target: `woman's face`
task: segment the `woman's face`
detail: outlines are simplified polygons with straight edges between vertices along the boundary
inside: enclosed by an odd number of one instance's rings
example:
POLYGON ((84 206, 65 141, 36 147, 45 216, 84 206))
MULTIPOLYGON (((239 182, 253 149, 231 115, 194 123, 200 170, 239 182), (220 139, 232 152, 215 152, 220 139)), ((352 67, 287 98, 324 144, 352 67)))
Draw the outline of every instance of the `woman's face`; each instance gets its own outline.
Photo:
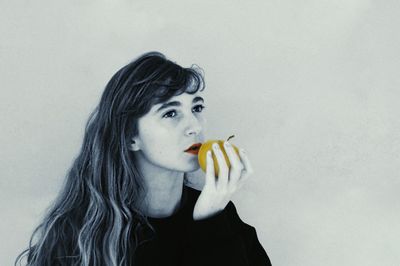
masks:
POLYGON ((136 142, 132 145, 134 152, 140 152, 141 160, 152 165, 174 171, 185 172, 190 172, 199 169, 197 155, 192 154, 184 151, 194 143, 204 143, 204 129, 206 121, 203 113, 204 101, 202 96, 202 92, 198 91, 197 93, 193 94, 184 93, 173 97, 167 102, 154 105, 149 112, 138 120, 138 136, 133 139, 136 142))

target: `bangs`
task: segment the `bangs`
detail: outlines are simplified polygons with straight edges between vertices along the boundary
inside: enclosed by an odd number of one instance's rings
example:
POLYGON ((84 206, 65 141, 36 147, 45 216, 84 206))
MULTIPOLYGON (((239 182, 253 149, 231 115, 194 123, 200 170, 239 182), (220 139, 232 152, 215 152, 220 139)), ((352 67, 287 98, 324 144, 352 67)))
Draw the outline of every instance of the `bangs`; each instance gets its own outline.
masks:
POLYGON ((191 68, 182 68, 178 67, 169 73, 165 73, 164 78, 162 77, 156 81, 153 82, 151 87, 153 87, 152 91, 154 92, 153 96, 151 99, 152 105, 163 103, 167 101, 172 97, 180 95, 184 93, 194 94, 199 91, 203 91, 205 88, 205 86, 202 69, 196 66, 192 66, 191 68))

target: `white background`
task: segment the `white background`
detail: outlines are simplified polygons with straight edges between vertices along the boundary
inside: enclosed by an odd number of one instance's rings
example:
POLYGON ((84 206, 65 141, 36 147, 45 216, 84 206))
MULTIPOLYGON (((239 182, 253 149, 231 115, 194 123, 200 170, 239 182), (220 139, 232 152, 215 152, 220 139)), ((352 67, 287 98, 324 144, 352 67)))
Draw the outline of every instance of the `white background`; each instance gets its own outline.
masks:
POLYGON ((0 109, 1 114, 0 165, 0 265, 11 265, 18 253, 27 246, 30 235, 57 192, 67 170, 80 148, 84 126, 90 112, 96 105, 107 81, 121 67, 144 52, 156 50, 185 67, 196 63, 204 69, 207 85, 208 137, 224 139, 235 133, 232 143, 246 149, 256 171, 241 191, 233 199, 243 220, 256 227, 259 238, 275 266, 400 265, 399 241, 400 237, 400 121, 400 74, 400 1, 339 0, 273 1, 148 1, 49 1, 4 1, 0 3, 0 64, 1 86, 0 109))

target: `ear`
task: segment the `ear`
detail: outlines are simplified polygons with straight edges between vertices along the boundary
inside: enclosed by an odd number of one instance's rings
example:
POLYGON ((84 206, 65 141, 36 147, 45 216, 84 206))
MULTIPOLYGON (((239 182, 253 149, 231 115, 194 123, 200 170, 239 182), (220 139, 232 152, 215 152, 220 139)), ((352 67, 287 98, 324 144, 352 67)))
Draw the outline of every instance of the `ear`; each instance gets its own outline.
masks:
POLYGON ((129 150, 134 151, 139 151, 140 149, 139 141, 135 138, 133 138, 129 146, 129 150))

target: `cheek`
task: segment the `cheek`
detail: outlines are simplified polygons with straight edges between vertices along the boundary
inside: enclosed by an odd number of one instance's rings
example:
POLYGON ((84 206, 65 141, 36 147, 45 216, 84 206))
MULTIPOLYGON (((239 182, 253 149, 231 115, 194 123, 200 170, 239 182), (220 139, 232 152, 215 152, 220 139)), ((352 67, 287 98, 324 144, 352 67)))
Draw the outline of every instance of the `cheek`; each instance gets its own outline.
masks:
POLYGON ((171 136, 169 136, 165 134, 160 134, 160 135, 147 139, 145 149, 147 151, 148 155, 154 158, 167 158, 174 154, 175 153, 177 148, 173 141, 172 140, 171 136))
POLYGON ((178 127, 172 125, 164 126, 160 123, 148 125, 141 131, 141 136, 143 144, 143 150, 147 157, 154 160, 161 161, 168 161, 168 158, 175 158, 179 153, 181 148, 183 153, 184 147, 181 147, 181 140, 180 131, 178 127))
POLYGON ((147 155, 146 155, 149 161, 150 161, 154 164, 165 168, 173 168, 182 161, 183 157, 180 156, 179 152, 177 147, 172 147, 172 144, 161 144, 156 146, 152 146, 151 149, 147 149, 147 155))
POLYGON ((171 150, 166 146, 159 146, 161 147, 157 147, 154 151, 154 155, 159 158, 161 157, 163 158, 167 158, 171 156, 171 150))

